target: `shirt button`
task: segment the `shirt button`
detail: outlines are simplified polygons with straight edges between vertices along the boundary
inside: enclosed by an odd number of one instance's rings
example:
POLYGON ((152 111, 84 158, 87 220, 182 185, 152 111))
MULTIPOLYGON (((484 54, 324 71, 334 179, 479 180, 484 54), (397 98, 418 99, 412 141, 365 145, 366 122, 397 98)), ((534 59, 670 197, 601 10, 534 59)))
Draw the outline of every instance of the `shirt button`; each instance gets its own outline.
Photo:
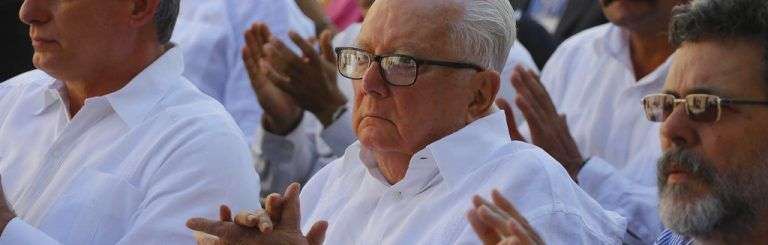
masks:
POLYGON ((398 191, 393 193, 394 199, 398 201, 402 200, 402 192, 398 191))

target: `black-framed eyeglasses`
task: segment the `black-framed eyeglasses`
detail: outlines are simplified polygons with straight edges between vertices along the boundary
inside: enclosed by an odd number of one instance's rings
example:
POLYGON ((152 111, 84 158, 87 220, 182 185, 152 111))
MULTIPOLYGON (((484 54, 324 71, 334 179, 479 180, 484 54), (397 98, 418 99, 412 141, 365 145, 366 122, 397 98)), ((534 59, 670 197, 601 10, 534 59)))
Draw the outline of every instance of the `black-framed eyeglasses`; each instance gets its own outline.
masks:
POLYGON ((692 94, 688 95, 683 99, 679 99, 670 94, 651 94, 643 98, 642 102, 647 119, 654 122, 664 122, 673 111, 677 104, 684 104, 687 115, 690 120, 698 122, 716 122, 721 119, 724 106, 741 105, 757 105, 768 106, 768 101, 735 100, 722 98, 714 95, 702 94, 692 94))
POLYGON ((389 55, 383 56, 375 55, 360 49, 351 47, 340 47, 335 49, 337 56, 338 69, 341 75, 347 78, 355 80, 362 79, 365 74, 374 62, 378 63, 380 74, 388 84, 395 86, 409 86, 415 83, 418 77, 420 65, 431 65, 447 67, 459 69, 472 69, 479 72, 485 70, 481 67, 473 64, 453 62, 418 59, 407 55, 389 55))

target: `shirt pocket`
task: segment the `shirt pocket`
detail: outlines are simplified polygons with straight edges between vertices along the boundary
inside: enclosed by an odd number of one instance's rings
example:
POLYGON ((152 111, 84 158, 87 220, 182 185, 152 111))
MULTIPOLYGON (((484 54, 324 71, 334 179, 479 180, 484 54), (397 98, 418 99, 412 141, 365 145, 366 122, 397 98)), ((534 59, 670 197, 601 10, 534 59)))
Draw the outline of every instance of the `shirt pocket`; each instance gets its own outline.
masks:
POLYGON ((85 168, 75 176, 61 196, 47 213, 44 222, 56 227, 51 228, 60 232, 56 238, 63 238, 63 243, 78 244, 115 244, 128 232, 132 225, 134 217, 143 198, 143 194, 123 178, 116 175, 85 168), (61 229, 60 225, 68 228, 61 229))

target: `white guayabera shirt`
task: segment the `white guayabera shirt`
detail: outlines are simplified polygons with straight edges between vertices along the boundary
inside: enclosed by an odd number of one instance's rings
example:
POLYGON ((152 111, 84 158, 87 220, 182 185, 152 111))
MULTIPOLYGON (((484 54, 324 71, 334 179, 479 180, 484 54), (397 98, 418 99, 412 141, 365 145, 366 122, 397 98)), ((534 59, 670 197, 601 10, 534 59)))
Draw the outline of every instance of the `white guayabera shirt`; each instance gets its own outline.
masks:
POLYGON ((487 197, 495 187, 511 201, 548 244, 620 244, 626 225, 625 220, 619 215, 603 209, 573 182, 561 165, 539 148, 522 142, 512 142, 508 135, 504 112, 497 112, 472 123, 460 130, 427 146, 413 156, 404 179, 393 185, 388 184, 374 162, 369 151, 358 142, 349 147, 343 157, 329 164, 309 180, 300 195, 303 229, 306 233, 312 224, 320 220, 327 220, 329 224, 325 240, 326 244, 480 244, 466 217, 466 213, 471 207, 471 197, 476 194, 487 197))
POLYGON ((0 85, 0 172, 7 199, 18 216, 1 233, 0 244, 194 244, 192 232, 185 227, 186 220, 192 217, 218 218, 217 207, 222 204, 232 205, 234 210, 259 207, 258 193, 259 179, 252 167, 247 145, 238 127, 220 104, 202 93, 181 76, 183 69, 182 56, 179 48, 172 48, 123 87, 112 94, 87 99, 81 110, 72 118, 68 116, 65 90, 62 83, 40 71, 33 71, 19 76, 0 85))
MULTIPOLYGON (((659 92, 662 88, 669 70, 671 58, 651 73, 642 78, 636 78, 631 60, 628 34, 618 26, 609 23, 585 31, 565 41, 554 54, 543 70, 541 79, 559 113, 566 115, 570 131, 583 157, 591 157, 577 177, 581 187, 607 209, 618 212, 628 219, 628 243, 652 244, 662 227, 657 211, 656 162, 661 155, 659 124, 645 120, 640 100, 646 95, 659 92)), ((526 124, 519 128, 525 135, 530 130, 526 124)))

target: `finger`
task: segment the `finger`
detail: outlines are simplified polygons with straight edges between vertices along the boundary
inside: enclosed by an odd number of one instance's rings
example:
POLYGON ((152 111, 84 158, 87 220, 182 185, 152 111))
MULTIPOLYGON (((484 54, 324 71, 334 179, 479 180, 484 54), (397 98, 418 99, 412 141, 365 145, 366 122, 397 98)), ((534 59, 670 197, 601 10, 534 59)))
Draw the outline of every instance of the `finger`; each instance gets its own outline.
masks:
POLYGON ((310 230, 307 234, 306 237, 309 245, 322 245, 324 241, 326 232, 328 227, 328 223, 325 221, 318 221, 312 226, 310 230))
POLYGON ((546 127, 544 122, 542 122, 541 116, 535 111, 527 100, 522 97, 518 96, 515 100, 516 104, 522 113, 528 124, 530 130, 532 143, 540 146, 541 147, 540 143, 546 127))
POLYGON ((334 64, 336 63, 336 59, 334 51, 332 45, 333 34, 331 30, 325 30, 321 33, 320 38, 320 44, 321 52, 324 58, 329 62, 334 64))
POLYGON ((251 84, 253 88, 258 90, 266 82, 262 78, 261 73, 260 66, 257 62, 253 57, 252 52, 248 46, 243 48, 242 56, 251 84))
POLYGON ((541 106, 541 109, 548 113, 556 113, 556 110, 548 93, 543 85, 539 80, 538 75, 534 71, 525 69, 520 67, 523 80, 531 92, 533 96, 541 106))
POLYGON ((273 223, 266 212, 263 210, 257 210, 259 211, 241 212, 235 217, 235 223, 239 225, 253 228, 254 227, 258 227, 261 232, 265 234, 270 234, 273 230, 273 223))
POLYGON ((248 47, 252 57, 257 58, 261 58, 263 54, 263 45, 266 43, 260 37, 259 30, 259 26, 255 26, 245 32, 246 47, 248 47))
POLYGON ((467 218, 470 223, 473 229, 480 239, 484 244, 489 245, 497 244, 501 238, 495 230, 482 221, 477 213, 476 209, 471 209, 467 214, 467 218))
MULTIPOLYGON (((303 63, 302 58, 298 56, 286 46, 283 42, 278 39, 274 37, 270 37, 269 42, 270 46, 266 51, 275 57, 286 62, 286 65, 291 66, 298 64, 303 63)), ((281 72, 286 72, 285 70, 281 72)))
POLYGON ((491 194, 492 199, 494 204, 500 209, 508 214, 514 219, 523 219, 523 217, 506 198, 504 198, 498 190, 493 190, 491 194))
MULTIPOLYGON (((529 113, 543 121, 545 116, 544 111, 541 110, 539 103, 533 92, 524 77, 525 71, 519 66, 517 66, 511 78, 511 81, 513 86, 517 92, 517 96, 516 100, 522 100, 528 104, 531 109, 529 113)), ((526 116, 526 120, 528 121, 528 116, 526 116)), ((524 109, 520 107, 521 111, 524 109)))
POLYGON ((269 218, 275 222, 275 223, 279 223, 281 218, 282 210, 283 200, 280 194, 274 193, 269 195, 268 195, 265 201, 265 207, 267 214, 271 217, 269 218))
POLYGON ((496 99, 496 105, 503 110, 505 114, 509 133, 511 139, 519 141, 526 141, 521 134, 517 129, 515 120, 514 113, 509 103, 503 98, 496 99))
POLYGON ((299 198, 300 186, 298 183, 292 183, 286 190, 284 196, 284 207, 282 211, 281 217, 281 221, 279 225, 282 228, 290 229, 294 229, 298 230, 300 223, 300 202, 299 198))
POLYGON ((484 205, 479 208, 477 212, 481 220, 489 226, 496 230, 497 233, 504 237, 506 237, 510 235, 505 219, 492 211, 486 206, 484 205))
POLYGON ((238 226, 238 225, 231 222, 214 221, 203 218, 194 218, 187 221, 186 225, 189 229, 209 234, 220 238, 226 240, 236 240, 242 234, 242 230, 238 226))
POLYGON ((304 39, 297 33, 290 30, 289 34, 289 38, 299 47, 302 52, 304 57, 308 58, 309 62, 313 64, 319 64, 318 55, 314 48, 304 39))
POLYGON ((220 219, 221 221, 230 222, 232 221, 232 216, 231 211, 229 207, 225 205, 221 205, 219 215, 220 213, 220 219))

